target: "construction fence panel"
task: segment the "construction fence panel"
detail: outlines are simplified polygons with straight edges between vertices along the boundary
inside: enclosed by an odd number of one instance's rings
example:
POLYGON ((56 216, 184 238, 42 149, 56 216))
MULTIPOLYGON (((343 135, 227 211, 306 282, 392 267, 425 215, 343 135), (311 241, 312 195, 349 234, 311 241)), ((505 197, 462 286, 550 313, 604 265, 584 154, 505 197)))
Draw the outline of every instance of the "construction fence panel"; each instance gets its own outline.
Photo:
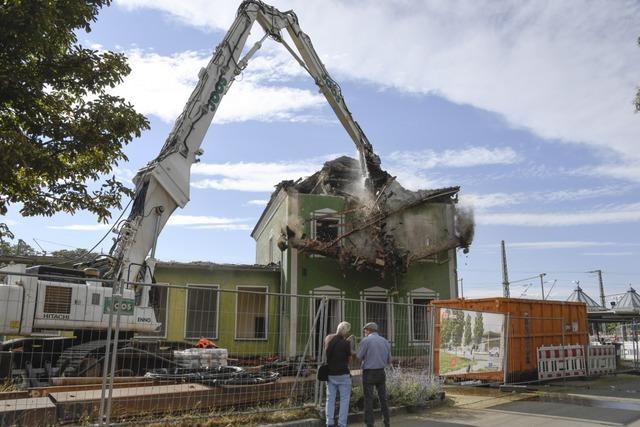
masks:
MULTIPOLYGON (((271 413, 324 406, 326 384, 316 381, 316 371, 325 359, 324 344, 326 336, 334 332, 341 321, 350 322, 352 350, 355 354, 363 337, 363 324, 377 322, 379 333, 391 342, 392 367, 389 371, 390 390, 408 381, 426 385, 433 377, 433 312, 427 301, 412 299, 410 303, 397 298, 380 296, 350 299, 337 295, 293 295, 269 292, 268 287, 256 285, 237 286, 232 291, 213 285, 132 284, 120 282, 111 284, 113 292, 106 330, 60 332, 59 337, 17 338, 11 348, 11 340, 3 340, 0 356, 3 384, 0 394, 0 425, 44 425, 82 422, 103 425, 204 417, 215 415, 271 413), (126 326, 131 320, 126 289, 136 289, 136 299, 142 286, 149 286, 151 302, 160 326, 155 333, 133 333, 126 326)), ((351 361, 354 408, 362 405, 361 372, 357 357, 351 361)))
POLYGON ((585 346, 581 345, 568 345, 564 346, 543 346, 538 348, 538 379, 549 379, 567 377, 578 377, 587 375, 587 368, 585 354, 585 346))
POLYGON ((620 364, 620 368, 628 368, 637 369, 640 365, 640 323, 636 322, 628 322, 616 325, 612 335, 610 334, 608 338, 614 342, 619 343, 617 350, 617 360, 620 364))
POLYGON ((588 375, 600 375, 612 373, 616 372, 616 349, 614 345, 589 344, 587 348, 587 355, 588 375))

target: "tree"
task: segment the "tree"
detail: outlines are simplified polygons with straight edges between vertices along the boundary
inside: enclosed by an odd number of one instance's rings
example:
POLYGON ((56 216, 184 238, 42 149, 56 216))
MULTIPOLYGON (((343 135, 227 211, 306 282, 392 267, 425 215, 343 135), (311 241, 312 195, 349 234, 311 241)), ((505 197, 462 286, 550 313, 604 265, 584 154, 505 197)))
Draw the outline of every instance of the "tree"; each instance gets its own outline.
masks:
POLYGON ((479 311, 476 315, 474 323, 474 329, 473 333, 474 337, 474 341, 476 345, 480 344, 482 340, 482 337, 484 333, 483 314, 479 311))
POLYGON ((454 315, 452 321, 451 339, 452 345, 457 347, 461 345, 462 341, 464 326, 464 315, 463 311, 459 310, 454 310, 454 315))
MULTIPOLYGON (((89 32, 101 8, 110 5, 111 0, 22 1, 6 0, 0 6, 0 144, 0 215, 5 215, 10 204, 21 203, 20 213, 25 216, 45 215, 50 216, 58 212, 74 213, 79 210, 87 210, 103 221, 110 218, 110 208, 121 208, 121 197, 132 193, 113 175, 113 167, 127 160, 122 148, 149 127, 147 119, 122 98, 108 94, 108 90, 116 86, 131 71, 123 54, 84 48, 77 43, 77 34, 83 30, 89 32)), ((0 236, 11 236, 6 228, 0 228, 0 236)))
POLYGON ((93 252, 89 252, 87 249, 78 248, 70 250, 64 249, 50 252, 50 255, 56 257, 63 258, 69 260, 80 260, 92 258, 97 256, 100 254, 93 252))
POLYGON ((32 256, 37 254, 36 250, 28 244, 22 239, 18 239, 18 243, 13 245, 9 243, 4 241, 0 243, 0 255, 7 256, 32 256))
POLYGON ((468 313, 467 315, 464 324, 464 344, 465 346, 469 346, 472 342, 472 324, 471 317, 468 313))
MULTIPOLYGON (((448 316, 442 318, 440 328, 440 348, 446 348, 451 340, 452 326, 451 321, 448 316)), ((442 309, 445 310, 447 309, 442 309)))

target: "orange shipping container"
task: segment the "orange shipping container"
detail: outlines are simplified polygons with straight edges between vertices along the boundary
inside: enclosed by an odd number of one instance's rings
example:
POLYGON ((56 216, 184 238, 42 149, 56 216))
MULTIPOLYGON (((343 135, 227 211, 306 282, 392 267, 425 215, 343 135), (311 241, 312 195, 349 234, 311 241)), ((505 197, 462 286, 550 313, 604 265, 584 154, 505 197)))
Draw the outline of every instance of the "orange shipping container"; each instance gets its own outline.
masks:
POLYGON ((507 366, 501 372, 474 372, 454 375, 460 379, 473 379, 514 382, 537 379, 537 348, 543 346, 559 345, 588 344, 589 340, 587 326, 587 312, 585 303, 547 300, 537 300, 506 298, 495 298, 439 300, 431 302, 436 309, 434 343, 434 372, 439 374, 440 338, 440 309, 444 308, 505 314, 506 327, 504 333, 507 342, 506 355, 507 366))

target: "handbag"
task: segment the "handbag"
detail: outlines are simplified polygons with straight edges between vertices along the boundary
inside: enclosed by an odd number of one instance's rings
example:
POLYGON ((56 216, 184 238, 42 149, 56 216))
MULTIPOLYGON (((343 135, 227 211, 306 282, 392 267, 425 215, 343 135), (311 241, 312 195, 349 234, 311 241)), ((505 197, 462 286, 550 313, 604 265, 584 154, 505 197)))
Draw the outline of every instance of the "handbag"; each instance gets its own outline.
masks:
MULTIPOLYGON (((326 382, 329 378, 329 366, 327 362, 325 362, 319 366, 316 377, 318 381, 326 382)), ((335 337, 330 344, 325 354, 328 358, 329 353, 334 348, 337 341, 339 340, 335 337)))

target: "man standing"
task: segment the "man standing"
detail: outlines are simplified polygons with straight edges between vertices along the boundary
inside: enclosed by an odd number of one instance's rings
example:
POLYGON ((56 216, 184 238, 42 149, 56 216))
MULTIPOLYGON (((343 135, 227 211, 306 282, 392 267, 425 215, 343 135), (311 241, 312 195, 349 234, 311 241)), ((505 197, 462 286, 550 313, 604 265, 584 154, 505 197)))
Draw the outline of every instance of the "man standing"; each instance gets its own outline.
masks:
POLYGON ((365 423, 367 427, 374 427, 373 406, 373 388, 376 387, 382 413, 385 427, 390 427, 389 413, 386 390, 386 385, 385 366, 389 364, 391 360, 391 347, 389 341, 378 334, 378 327, 376 323, 370 322, 365 325, 363 329, 365 337, 361 342, 358 349, 357 356, 362 361, 362 377, 364 393, 365 407, 365 423))

